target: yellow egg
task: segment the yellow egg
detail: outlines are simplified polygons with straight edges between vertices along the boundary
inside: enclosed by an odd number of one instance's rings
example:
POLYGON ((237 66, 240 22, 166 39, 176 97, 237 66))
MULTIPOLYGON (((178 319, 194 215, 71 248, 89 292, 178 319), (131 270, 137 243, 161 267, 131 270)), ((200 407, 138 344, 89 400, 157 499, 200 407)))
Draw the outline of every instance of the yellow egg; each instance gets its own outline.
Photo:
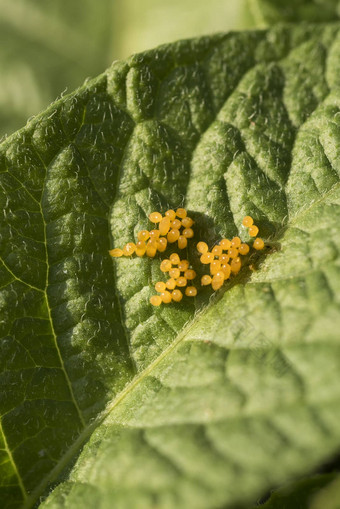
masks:
POLYGON ((224 278, 218 277, 216 276, 218 275, 214 275, 212 279, 211 285, 212 285, 213 290, 215 290, 215 291, 219 289, 223 286, 224 280, 224 278))
POLYGON ((152 258, 156 255, 157 251, 157 247, 152 243, 153 244, 148 244, 146 248, 146 254, 147 256, 152 258))
POLYGON ((231 247, 238 248, 241 244, 241 239, 238 237, 234 237, 231 241, 231 247))
POLYGON ((194 223, 194 222, 191 218, 187 216, 188 217, 183 218, 181 222, 184 227, 186 228, 190 228, 194 223))
POLYGON ((225 277, 224 273, 221 269, 220 271, 216 272, 216 274, 214 274, 212 279, 216 281, 219 280, 220 280, 224 281, 225 277))
POLYGON ((201 263, 206 264, 210 264, 214 259, 214 255, 210 252, 205 252, 207 253, 202 254, 200 258, 201 263))
POLYGON ((176 302, 180 302, 182 300, 183 296, 182 292, 180 290, 176 289, 177 290, 172 291, 171 297, 172 295, 172 300, 176 302))
POLYGON ((194 235, 194 231, 190 228, 185 228, 182 233, 183 236, 187 238, 192 238, 194 235))
POLYGON ((185 236, 181 235, 180 235, 178 239, 178 248, 181 249, 185 249, 187 246, 187 238, 185 236))
POLYGON ((197 291, 196 287, 190 286, 188 287, 187 287, 185 291, 185 295, 189 297, 195 297, 197 295, 197 291))
POLYGON ((221 263, 225 263, 224 264, 228 263, 230 258, 228 254, 223 253, 223 254, 219 256, 219 261, 220 259, 221 263))
POLYGON ((220 241, 220 245, 224 251, 229 250, 231 246, 231 241, 228 239, 225 238, 220 241))
POLYGON ((166 289, 166 284, 164 282, 160 281, 155 284, 155 290, 158 292, 164 292, 166 289))
POLYGON ((177 241, 180 235, 179 230, 177 229, 171 229, 167 235, 167 239, 169 243, 173 243, 177 241))
POLYGON ((176 287, 176 280, 173 278, 171 278, 167 280, 165 284, 166 284, 166 288, 172 290, 176 287))
POLYGON ((167 239, 165 238, 158 238, 156 242, 157 246, 157 250, 160 252, 164 252, 166 250, 167 246, 167 239))
POLYGON ((187 260, 182 260, 178 263, 178 267, 181 272, 182 272, 188 269, 189 267, 189 261, 187 260))
POLYGON ((180 258, 178 254, 176 253, 172 253, 169 258, 170 258, 171 263, 174 265, 178 265, 179 261, 180 263, 180 258))
POLYGON ((249 235, 252 237, 256 237, 259 231, 259 229, 256 225, 252 225, 249 229, 249 235))
POLYGON ((140 230, 142 231, 138 232, 137 237, 139 241, 145 241, 149 239, 150 235, 149 231, 145 230, 140 230))
POLYGON ((243 219, 242 224, 243 226, 248 227, 252 226, 253 224, 253 220, 251 216, 245 216, 243 219))
POLYGON ((169 270, 169 274, 170 278, 172 278, 176 279, 180 277, 180 270, 177 268, 172 268, 169 270))
POLYGON ((160 296, 162 300, 162 302, 167 304, 171 302, 172 298, 171 293, 168 291, 163 291, 160 296))
POLYGON ((237 258, 239 253, 237 248, 231 248, 228 250, 228 254, 232 259, 237 258))
POLYGON ((123 256, 123 250, 118 248, 115 248, 111 250, 110 249, 109 254, 113 257, 119 257, 123 256))
POLYGON ((159 223, 161 221, 162 217, 162 215, 158 212, 153 212, 149 214, 149 220, 154 223, 159 223))
POLYGON ((161 262, 160 266, 160 270, 163 272, 167 272, 172 268, 172 264, 170 260, 166 259, 165 259, 161 262))
POLYGON ((182 219, 186 217, 187 215, 187 213, 185 209, 183 208, 178 208, 176 211, 176 213, 177 217, 178 217, 182 219))
POLYGON ((170 221, 174 221, 176 217, 176 214, 174 210, 170 209, 165 212, 165 216, 169 217, 170 221))
POLYGON ((181 287, 185 287, 187 284, 187 279, 184 277, 179 277, 176 281, 176 286, 181 287))
POLYGON ((142 257, 146 252, 146 245, 144 241, 138 241, 136 244, 136 248, 135 252, 137 256, 142 257))
POLYGON ((239 272, 241 268, 241 259, 238 257, 232 260, 230 264, 231 270, 231 272, 235 274, 239 272))
POLYGON ((202 276, 201 281, 202 286, 206 286, 210 284, 211 284, 212 279, 211 276, 207 275, 203 275, 205 276, 202 276))
POLYGON ((196 247, 198 252, 202 254, 209 252, 208 251, 208 245, 206 243, 201 241, 200 243, 199 241, 196 247))
POLYGON ((256 238, 254 242, 253 247, 257 250, 261 250, 263 249, 265 245, 263 240, 260 238, 256 238))
POLYGON ((239 252, 241 255, 245 255, 248 254, 249 250, 249 245, 245 243, 242 243, 239 248, 239 252))
POLYGON ((193 280, 196 276, 196 272, 192 269, 187 269, 184 273, 184 277, 188 280, 193 280))
POLYGON ((174 229, 180 229, 182 225, 180 220, 176 219, 171 222, 171 228, 174 229))
POLYGON ((156 229, 154 229, 149 232, 150 234, 150 239, 153 240, 157 240, 160 236, 160 231, 156 229))
POLYGON ((150 298, 150 303, 154 306, 160 306, 162 302, 162 300, 160 296, 156 295, 155 295, 150 298))
POLYGON ((220 270, 221 266, 221 262, 218 260, 213 260, 210 264, 210 274, 213 275, 217 273, 220 270))
POLYGON ((224 274, 225 279, 228 279, 230 277, 231 273, 231 267, 230 265, 226 263, 221 265, 221 269, 224 274))
POLYGON ((211 253, 215 256, 220 256, 222 253, 222 247, 223 246, 217 245, 213 247, 211 253))
POLYGON ((168 217, 163 217, 159 224, 159 229, 160 235, 165 236, 169 232, 170 226, 170 218, 168 217))
POLYGON ((135 252, 135 248, 136 248, 135 244, 130 242, 131 243, 127 243, 123 249, 123 252, 124 256, 130 256, 135 252))

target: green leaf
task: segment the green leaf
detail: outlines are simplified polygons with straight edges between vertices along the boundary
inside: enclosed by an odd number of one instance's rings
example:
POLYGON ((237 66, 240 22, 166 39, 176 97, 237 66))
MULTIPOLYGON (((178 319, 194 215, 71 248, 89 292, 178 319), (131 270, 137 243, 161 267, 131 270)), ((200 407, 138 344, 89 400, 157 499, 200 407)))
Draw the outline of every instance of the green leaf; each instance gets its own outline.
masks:
MULTIPOLYGON (((272 493, 268 501, 260 507, 264 509, 282 509, 286 508, 293 509, 316 509, 317 507, 331 509, 332 506, 328 503, 315 507, 315 503, 321 495, 324 496, 324 493, 328 493, 328 490, 333 490, 334 481, 337 477, 337 473, 332 473, 330 474, 318 475, 298 481, 272 493)), ((334 500, 340 500, 337 496, 334 500)))
POLYGON ((45 108, 66 90, 71 91, 78 86, 90 75, 95 76, 110 64, 113 58, 111 40, 111 0, 101 0, 97 3, 90 0, 57 0, 32 1, 28 0, 0 0, 1 17, 0 22, 0 137, 11 133, 22 126, 30 116, 45 108))
POLYGON ((279 22, 295 22, 299 21, 310 22, 332 22, 339 19, 340 14, 338 0, 246 0, 249 16, 257 26, 264 26, 273 24, 279 22))
POLYGON ((339 443, 340 295, 339 78, 340 26, 278 27, 268 31, 225 34, 174 43, 115 64, 104 74, 55 104, 0 146, 1 224, 0 236, 1 370, 1 497, 4 507, 31 506, 63 470, 63 481, 46 500, 45 507, 148 507, 232 507, 253 502, 262 492, 310 471, 335 452, 339 443), (245 213, 254 216, 264 238, 274 240, 280 247, 259 259, 255 273, 245 269, 234 282, 212 299, 203 291, 197 299, 155 309, 148 303, 159 274, 159 259, 109 259, 108 248, 121 245, 148 224, 147 215, 152 209, 185 205, 196 220, 196 237, 215 241, 222 235, 245 234, 239 226, 245 213))
POLYGON ((325 508, 330 509, 339 509, 340 491, 340 479, 339 474, 336 479, 330 484, 325 487, 314 497, 310 506, 310 509, 321 509, 325 508))

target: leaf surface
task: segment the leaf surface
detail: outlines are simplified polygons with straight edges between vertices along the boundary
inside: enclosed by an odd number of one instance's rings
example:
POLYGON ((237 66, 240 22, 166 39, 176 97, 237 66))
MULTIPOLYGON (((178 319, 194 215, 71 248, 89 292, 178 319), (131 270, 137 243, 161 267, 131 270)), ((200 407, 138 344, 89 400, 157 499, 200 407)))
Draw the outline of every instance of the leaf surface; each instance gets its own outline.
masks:
MULTIPOLYGON (((336 486, 338 477, 336 473, 330 473, 328 474, 318 475, 303 479, 290 485, 284 486, 283 488, 273 492, 267 502, 263 504, 263 509, 282 509, 287 506, 291 509, 314 509, 322 507, 332 508, 329 498, 324 505, 317 505, 321 501, 323 497, 328 496, 332 493, 336 486)), ((333 503, 337 504, 333 498, 333 503)))
POLYGON ((1 223, 0 238, 1 274, 1 438, 1 495, 6 507, 30 506, 57 475, 76 459, 80 447, 89 439, 75 465, 44 503, 46 507, 99 507, 171 507, 228 507, 250 503, 266 489, 309 471, 332 454, 339 444, 339 312, 340 290, 339 255, 340 242, 339 129, 339 25, 280 27, 265 31, 225 34, 171 44, 115 64, 104 74, 52 106, 0 146, 1 223), (262 235, 279 243, 279 248, 260 259, 255 273, 245 269, 236 281, 212 299, 203 291, 197 300, 155 309, 148 303, 159 274, 159 261, 146 259, 109 259, 108 248, 122 245, 148 224, 147 217, 151 210, 185 204, 195 218, 197 237, 213 242, 223 235, 245 234, 239 227, 244 214, 254 215, 262 235))

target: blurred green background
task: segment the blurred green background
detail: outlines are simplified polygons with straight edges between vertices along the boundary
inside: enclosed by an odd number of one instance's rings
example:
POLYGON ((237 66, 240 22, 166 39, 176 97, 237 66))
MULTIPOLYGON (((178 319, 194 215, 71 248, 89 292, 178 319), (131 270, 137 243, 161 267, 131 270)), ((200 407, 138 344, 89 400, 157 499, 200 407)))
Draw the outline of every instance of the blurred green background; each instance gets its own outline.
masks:
POLYGON ((104 71, 114 60, 124 58, 133 53, 157 46, 162 43, 213 32, 265 26, 281 19, 290 21, 300 17, 317 21, 335 19, 338 12, 338 0, 210 0, 201 2, 197 0, 0 0, 0 138, 11 133, 24 125, 29 117, 43 109, 60 95, 71 91, 82 84, 87 77, 92 77, 104 71))

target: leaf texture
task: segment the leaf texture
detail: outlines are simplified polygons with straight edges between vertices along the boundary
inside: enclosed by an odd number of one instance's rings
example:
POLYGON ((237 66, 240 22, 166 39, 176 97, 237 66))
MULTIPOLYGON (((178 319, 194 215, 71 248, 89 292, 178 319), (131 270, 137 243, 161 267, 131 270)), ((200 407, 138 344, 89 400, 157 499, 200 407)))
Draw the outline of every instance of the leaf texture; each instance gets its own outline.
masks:
POLYGON ((1 224, 1 321, 1 495, 6 507, 30 506, 64 468, 63 480, 42 505, 46 507, 97 507, 138 508, 161 507, 229 507, 250 503, 265 490, 314 468, 339 447, 339 311, 340 289, 339 256, 340 242, 339 145, 339 25, 281 26, 267 31, 224 34, 170 44, 115 64, 104 74, 55 104, 0 146, 1 224), (204 291, 197 301, 153 309, 148 302, 159 273, 159 261, 146 259, 110 260, 108 248, 122 245, 146 225, 150 210, 185 205, 196 220, 198 237, 214 242, 223 235, 243 234, 239 226, 245 213, 255 216, 263 236, 280 244, 276 251, 260 259, 256 272, 244 270, 236 281, 212 299, 204 291), (81 445, 88 441, 72 469, 81 445))

